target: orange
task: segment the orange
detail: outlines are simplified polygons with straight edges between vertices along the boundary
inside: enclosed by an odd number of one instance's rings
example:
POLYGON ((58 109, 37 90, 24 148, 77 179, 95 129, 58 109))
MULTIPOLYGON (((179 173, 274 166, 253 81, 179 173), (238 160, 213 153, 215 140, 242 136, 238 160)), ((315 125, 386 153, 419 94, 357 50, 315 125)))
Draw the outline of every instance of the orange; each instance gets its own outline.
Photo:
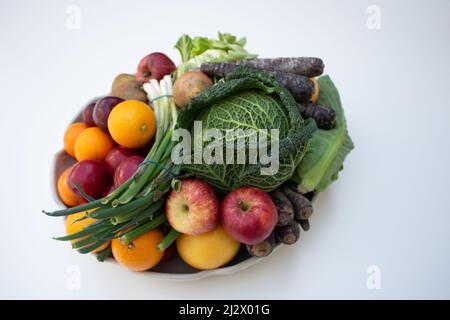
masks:
POLYGON ((146 104, 140 101, 134 100, 128 100, 120 103, 112 110, 108 118, 108 129, 113 139, 120 145, 127 148, 137 148, 142 147, 148 143, 153 137, 156 131, 156 118, 152 109, 146 104))
POLYGON ((67 177, 71 169, 72 168, 67 168, 60 176, 58 180, 57 187, 58 194, 60 198, 67 206, 72 207, 78 205, 80 201, 80 199, 72 192, 67 183, 67 177))
POLYGON ((90 127, 81 132, 75 144, 75 156, 77 161, 88 160, 94 160, 103 161, 106 156, 111 149, 116 145, 109 135, 97 127, 90 127))
POLYGON ((240 249, 240 243, 231 237, 220 224, 216 228, 208 232, 195 236, 183 234, 177 238, 176 244, 178 252, 183 261, 195 268, 203 270, 219 268, 231 261, 240 249))
POLYGON ((319 87, 318 82, 316 78, 310 78, 314 85, 314 90, 312 95, 310 99, 311 102, 316 103, 318 101, 319 93, 319 87))
MULTIPOLYGON (((96 220, 92 218, 83 219, 85 220, 75 221, 85 216, 86 211, 82 211, 68 216, 65 223, 66 231, 66 235, 68 235, 73 234, 82 230, 87 226, 97 221, 98 220, 96 220)), ((96 253, 97 253, 101 251, 107 247, 111 241, 107 241, 102 245, 98 248, 91 252, 96 253)), ((72 243, 75 243, 77 241, 81 240, 82 238, 76 240, 72 240, 72 243)), ((88 211, 92 211, 95 209, 92 209, 88 211)))
POLYGON ((157 265, 161 260, 165 252, 159 250, 156 246, 165 238, 159 229, 154 229, 140 236, 129 243, 124 243, 118 238, 112 239, 112 252, 114 257, 119 263, 119 264, 128 269, 134 271, 145 271, 157 265))
POLYGON ((85 123, 81 122, 77 122, 72 124, 67 128, 67 129, 64 135, 64 149, 71 157, 75 157, 74 148, 75 143, 78 137, 81 133, 83 131, 88 127, 85 123))

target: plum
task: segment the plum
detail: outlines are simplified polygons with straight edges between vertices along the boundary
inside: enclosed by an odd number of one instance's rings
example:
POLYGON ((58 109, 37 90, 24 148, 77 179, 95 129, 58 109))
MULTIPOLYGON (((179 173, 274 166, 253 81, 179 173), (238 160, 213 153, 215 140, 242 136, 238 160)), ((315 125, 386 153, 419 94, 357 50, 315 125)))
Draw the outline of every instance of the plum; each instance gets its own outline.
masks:
POLYGON ((108 133, 108 118, 111 111, 115 106, 124 100, 118 97, 110 96, 106 96, 97 101, 94 108, 93 113, 93 119, 96 125, 104 131, 108 133))
POLYGON ((125 182, 131 177, 133 176, 138 169, 140 164, 144 161, 144 157, 136 155, 128 158, 120 163, 120 164, 117 168, 114 175, 114 187, 116 188, 118 187, 125 182))
POLYGON ((74 183, 76 183, 86 194, 95 199, 99 199, 103 194, 109 183, 109 178, 105 166, 100 162, 92 160, 83 160, 74 165, 71 170, 68 176, 67 181, 69 187, 75 194, 81 198, 83 198, 80 192, 76 188, 74 183))
POLYGON ((91 127, 96 126, 96 125, 93 118, 93 113, 96 102, 97 101, 95 101, 88 104, 83 111, 82 118, 83 116, 83 120, 87 126, 91 127))
POLYGON ((110 175, 111 176, 113 177, 115 172, 117 168, 120 164, 121 162, 134 155, 138 155, 140 154, 139 150, 131 149, 126 148, 121 146, 117 146, 109 151, 105 158, 105 165, 106 169, 110 175))

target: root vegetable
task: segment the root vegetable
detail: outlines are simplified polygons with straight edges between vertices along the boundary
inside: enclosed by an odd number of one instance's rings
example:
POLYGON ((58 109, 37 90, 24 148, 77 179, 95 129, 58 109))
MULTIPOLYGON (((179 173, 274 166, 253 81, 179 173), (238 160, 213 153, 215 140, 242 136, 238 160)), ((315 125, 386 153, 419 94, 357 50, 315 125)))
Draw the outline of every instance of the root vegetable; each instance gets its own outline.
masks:
POLYGON ((294 218, 294 209, 292 204, 286 196, 278 189, 276 189, 270 193, 270 195, 277 209, 278 215, 277 227, 278 226, 284 226, 290 223, 294 218))
POLYGON ((246 245, 246 247, 250 255, 257 257, 264 257, 270 254, 273 250, 276 245, 276 241, 274 233, 272 233, 268 238, 259 243, 252 245, 246 245))
MULTIPOLYGON (((308 77, 292 73, 284 72, 274 72, 275 77, 278 82, 285 86, 287 90, 291 93, 295 100, 300 103, 304 103, 309 102, 314 90, 314 84, 308 77)), ((205 73, 210 76, 220 77, 221 78, 232 72, 235 68, 240 65, 236 62, 228 62, 224 63, 205 63, 201 65, 201 71, 205 73)))
POLYGON ((198 95, 207 88, 212 86, 214 84, 211 80, 207 75, 202 72, 198 71, 191 71, 186 73, 176 80, 173 90, 174 97, 174 101, 177 106, 181 108, 188 104, 190 100, 194 97, 198 95))
POLYGON ((314 88, 313 93, 310 99, 311 102, 316 103, 318 101, 319 93, 319 86, 318 82, 316 78, 311 78, 309 79, 313 82, 314 88))
POLYGON ((333 129, 336 125, 336 114, 334 110, 329 107, 322 104, 314 103, 310 103, 306 105, 298 104, 299 109, 301 114, 304 119, 310 118, 314 119, 316 123, 318 128, 325 130, 333 129))
POLYGON ((132 80, 124 81, 118 83, 112 88, 111 95, 121 98, 124 100, 136 100, 141 101, 145 103, 149 103, 148 102, 147 96, 145 92, 142 88, 141 83, 133 78, 132 80))
POLYGON ((285 226, 281 227, 277 227, 275 230, 275 233, 277 240, 284 244, 290 245, 295 243, 298 241, 300 234, 300 228, 298 223, 294 221, 285 226))
POLYGON ((306 232, 307 231, 310 229, 310 224, 309 220, 304 220, 301 219, 297 220, 297 221, 302 229, 306 232))
POLYGON ((313 209, 311 203, 307 198, 300 194, 290 189, 289 187, 284 186, 280 188, 282 189, 281 190, 286 197, 290 200, 293 205, 294 209, 294 216, 296 220, 301 220, 299 219, 305 220, 309 218, 312 214, 313 213, 313 209))
POLYGON ((319 58, 313 57, 292 57, 290 58, 282 58, 262 59, 264 58, 257 59, 237 61, 236 64, 249 66, 259 70, 267 71, 271 71, 292 73, 308 77, 314 77, 318 76, 322 74, 324 69, 324 65, 323 61, 319 58))

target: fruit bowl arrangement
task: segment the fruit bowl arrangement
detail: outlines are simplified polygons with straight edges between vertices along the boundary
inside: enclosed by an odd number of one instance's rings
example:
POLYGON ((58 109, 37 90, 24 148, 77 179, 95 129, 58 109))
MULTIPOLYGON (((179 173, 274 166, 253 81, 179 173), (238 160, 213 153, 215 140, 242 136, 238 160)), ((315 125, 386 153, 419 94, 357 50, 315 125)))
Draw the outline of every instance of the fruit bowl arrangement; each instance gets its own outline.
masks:
POLYGON ((245 50, 246 39, 219 32, 218 39, 182 35, 175 46, 180 51, 182 63, 176 65, 166 54, 155 52, 145 56, 139 63, 135 74, 119 74, 112 82, 111 92, 88 103, 64 134, 64 150, 57 154, 54 165, 54 188, 57 202, 64 207, 53 212, 44 211, 48 216, 65 217, 66 235, 54 239, 68 242, 81 254, 94 253, 99 261, 116 261, 125 268, 134 271, 147 271, 156 277, 176 279, 193 279, 215 274, 224 274, 241 270, 260 261, 281 245, 291 245, 299 241, 300 231, 309 231, 313 200, 337 178, 347 154, 353 149, 338 92, 329 76, 322 76, 324 65, 321 59, 308 57, 261 59, 245 50))

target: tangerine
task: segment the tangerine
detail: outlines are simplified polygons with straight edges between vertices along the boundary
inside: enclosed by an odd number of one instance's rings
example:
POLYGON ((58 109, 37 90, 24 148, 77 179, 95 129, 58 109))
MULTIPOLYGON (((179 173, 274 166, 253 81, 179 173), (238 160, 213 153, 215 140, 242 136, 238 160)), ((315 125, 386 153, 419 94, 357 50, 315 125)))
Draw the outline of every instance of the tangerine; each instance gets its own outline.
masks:
POLYGON ((153 109, 143 102, 136 100, 126 100, 126 101, 119 103, 111 112, 108 119, 108 129, 113 139, 120 145, 127 148, 139 148, 145 146, 154 137, 156 130, 156 118, 153 109))
POLYGON ((161 260, 165 252, 158 250, 157 245, 165 238, 159 229, 154 229, 140 236, 129 243, 124 243, 118 238, 112 239, 112 252, 114 257, 118 262, 119 264, 128 269, 134 271, 145 271, 157 265, 161 260))
POLYGON ((58 178, 57 187, 58 194, 63 203, 70 207, 74 206, 79 205, 80 202, 80 198, 72 192, 68 185, 67 180, 68 175, 70 172, 71 168, 67 168, 58 178))
POLYGON ((109 135, 97 127, 90 127, 82 131, 75 143, 75 156, 77 161, 88 160, 92 160, 103 161, 110 150, 116 145, 109 135))
POLYGON ((67 129, 64 135, 64 151, 72 157, 75 157, 74 146, 76 141, 79 136, 88 126, 83 122, 78 122, 71 124, 67 129))

